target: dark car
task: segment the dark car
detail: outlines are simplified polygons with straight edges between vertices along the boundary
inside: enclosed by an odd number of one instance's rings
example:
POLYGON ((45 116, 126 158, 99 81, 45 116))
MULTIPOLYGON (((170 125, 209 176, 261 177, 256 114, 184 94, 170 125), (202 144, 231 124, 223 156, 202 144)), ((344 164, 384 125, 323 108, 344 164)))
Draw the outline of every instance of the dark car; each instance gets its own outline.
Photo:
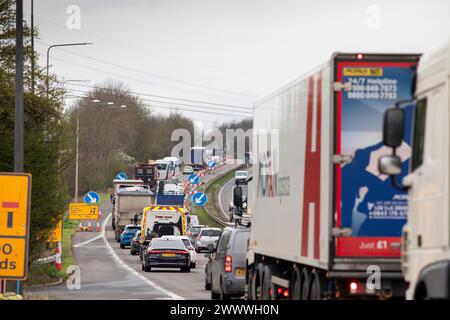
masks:
POLYGON ((205 289, 211 289, 211 299, 227 299, 233 296, 239 297, 244 295, 245 287, 246 264, 245 264, 249 235, 249 228, 225 228, 220 238, 216 249, 210 250, 210 260, 205 270, 205 289))
POLYGON ((142 265, 142 270, 149 272, 153 268, 180 268, 184 272, 190 272, 190 254, 188 250, 181 239, 153 238, 143 256, 142 265))
POLYGON ((123 249, 127 246, 130 246, 133 239, 137 231, 139 231, 139 229, 131 228, 126 228, 121 234, 119 240, 120 244, 120 248, 123 249))
POLYGON ((139 254, 140 250, 140 241, 141 232, 139 229, 135 234, 135 235, 132 240, 130 246, 130 253, 131 255, 135 255, 139 254))

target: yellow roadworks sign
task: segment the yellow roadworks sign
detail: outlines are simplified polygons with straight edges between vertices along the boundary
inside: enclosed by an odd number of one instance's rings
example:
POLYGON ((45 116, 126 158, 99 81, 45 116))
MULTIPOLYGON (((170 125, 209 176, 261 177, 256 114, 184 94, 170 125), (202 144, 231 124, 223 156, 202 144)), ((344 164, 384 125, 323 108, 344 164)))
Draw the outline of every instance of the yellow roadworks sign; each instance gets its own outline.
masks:
POLYGON ((383 74, 383 68, 370 68, 364 67, 366 68, 349 67, 346 67, 344 68, 343 69, 343 75, 346 76, 382 76, 383 74))
POLYGON ((28 245, 30 214, 31 192, 31 174, 0 173, 0 278, 6 279, 23 280, 27 279, 28 255, 28 245))
POLYGON ((91 220, 98 219, 99 217, 99 206, 98 204, 76 203, 70 203, 69 210, 69 219, 72 220, 91 220))
POLYGON ((50 236, 50 241, 53 242, 62 242, 62 218, 61 218, 56 226, 56 227, 53 232, 51 238, 50 236))

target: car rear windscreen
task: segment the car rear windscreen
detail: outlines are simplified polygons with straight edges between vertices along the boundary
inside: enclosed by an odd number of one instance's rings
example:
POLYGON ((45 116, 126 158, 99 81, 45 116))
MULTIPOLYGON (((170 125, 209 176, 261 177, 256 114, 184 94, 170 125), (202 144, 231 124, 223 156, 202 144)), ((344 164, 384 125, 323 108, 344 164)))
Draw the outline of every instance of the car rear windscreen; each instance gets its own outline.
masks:
POLYGON ((185 247, 182 241, 176 240, 163 240, 153 239, 151 243, 151 249, 185 249, 185 247))
POLYGON ((189 240, 187 239, 182 239, 183 242, 186 247, 190 247, 191 245, 189 240))
POLYGON ((203 230, 201 234, 201 236, 208 236, 212 237, 215 236, 219 236, 221 235, 221 231, 219 230, 203 230))

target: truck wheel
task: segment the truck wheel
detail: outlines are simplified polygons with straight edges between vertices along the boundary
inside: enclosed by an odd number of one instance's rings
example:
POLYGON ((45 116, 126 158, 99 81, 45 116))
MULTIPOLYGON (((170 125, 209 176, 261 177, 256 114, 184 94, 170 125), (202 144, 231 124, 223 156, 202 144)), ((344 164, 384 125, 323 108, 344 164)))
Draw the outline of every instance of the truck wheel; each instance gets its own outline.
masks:
POLYGON ((255 300, 255 289, 254 291, 255 285, 255 281, 256 275, 255 277, 255 272, 252 267, 247 266, 248 274, 247 285, 248 289, 247 290, 248 300, 255 300))
POLYGON ((325 285, 322 273, 318 271, 314 271, 311 277, 310 294, 310 300, 320 300, 323 298, 324 288, 325 290, 325 285))
POLYGON ((292 283, 291 292, 290 294, 291 300, 300 300, 301 292, 301 274, 299 268, 295 267, 293 271, 291 283, 292 283))
POLYGON ((192 263, 191 262, 190 267, 195 269, 196 267, 196 263, 192 263))
POLYGON ((310 298, 310 289, 311 277, 311 273, 308 268, 304 267, 302 271, 301 289, 301 293, 300 300, 309 300, 310 298))
POLYGON ((271 276, 272 273, 270 267, 266 265, 263 270, 263 275, 261 285, 261 300, 272 300, 273 293, 272 289, 271 276))
POLYGON ((256 268, 256 272, 254 284, 254 299, 257 300, 261 300, 262 298, 262 288, 263 272, 264 264, 259 262, 256 268))

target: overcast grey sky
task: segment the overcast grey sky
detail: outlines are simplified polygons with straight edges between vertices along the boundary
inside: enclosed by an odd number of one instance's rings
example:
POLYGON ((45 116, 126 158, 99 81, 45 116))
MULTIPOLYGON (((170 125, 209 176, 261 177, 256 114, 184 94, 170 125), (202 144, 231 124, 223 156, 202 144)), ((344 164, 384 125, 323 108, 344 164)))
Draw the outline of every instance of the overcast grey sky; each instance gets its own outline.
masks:
MULTIPOLYGON (((45 0, 35 0, 35 22, 40 32, 35 48, 41 54, 40 65, 45 66, 45 52, 49 44, 86 41, 95 43, 91 46, 51 49, 51 71, 65 79, 89 79, 91 85, 109 78, 122 81, 134 92, 161 95, 232 105, 237 107, 215 107, 208 112, 225 113, 224 115, 190 112, 184 113, 194 118, 203 127, 207 127, 209 122, 234 119, 229 114, 236 114, 240 107, 250 108, 255 98, 275 88, 282 83, 313 68, 328 59, 334 51, 377 52, 426 52, 450 38, 450 0, 349 1, 298 0, 45 0), (73 4, 80 9, 80 29, 68 29, 67 22, 73 22, 75 15, 66 11, 73 4)), ((30 0, 24 0, 26 18, 29 22, 30 0)), ((177 107, 203 111, 207 109, 187 106, 177 107)), ((174 104, 152 103, 156 105, 174 107, 174 104)), ((166 109, 155 108, 155 112, 170 112, 166 109)), ((74 89, 87 89, 70 85, 74 89)), ((74 90, 73 94, 83 94, 74 90)), ((142 96, 147 99, 159 99, 142 96)))

